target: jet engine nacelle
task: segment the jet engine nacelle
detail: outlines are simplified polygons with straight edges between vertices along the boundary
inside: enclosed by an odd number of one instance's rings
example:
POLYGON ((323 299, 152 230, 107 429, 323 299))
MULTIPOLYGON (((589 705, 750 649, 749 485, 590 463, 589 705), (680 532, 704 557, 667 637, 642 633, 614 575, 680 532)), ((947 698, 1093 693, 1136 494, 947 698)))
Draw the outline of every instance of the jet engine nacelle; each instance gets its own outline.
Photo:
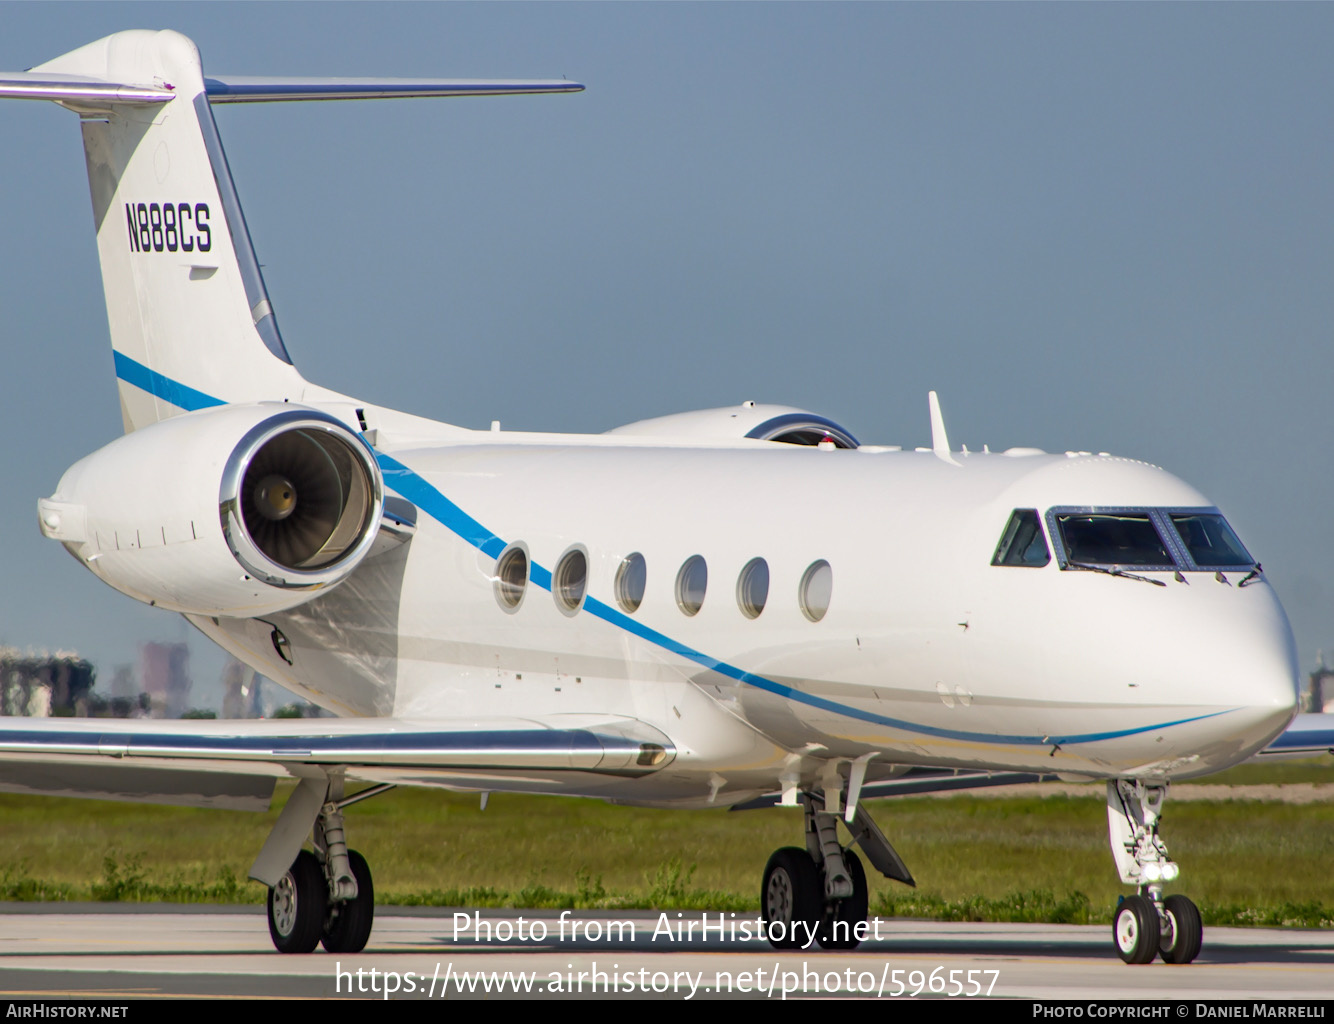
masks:
POLYGON ((812 446, 826 440, 841 448, 858 448, 858 442, 849 431, 830 419, 799 408, 748 401, 735 406, 673 414, 635 422, 614 428, 605 433, 685 439, 709 439, 726 440, 746 438, 812 446))
POLYGON ((39 525, 110 586, 143 602, 185 613, 250 617, 292 608, 346 578, 366 555, 378 531, 383 503, 383 481, 373 453, 363 439, 337 419, 313 409, 277 403, 223 406, 172 417, 127 434, 74 464, 63 476, 53 497, 39 501, 39 525))

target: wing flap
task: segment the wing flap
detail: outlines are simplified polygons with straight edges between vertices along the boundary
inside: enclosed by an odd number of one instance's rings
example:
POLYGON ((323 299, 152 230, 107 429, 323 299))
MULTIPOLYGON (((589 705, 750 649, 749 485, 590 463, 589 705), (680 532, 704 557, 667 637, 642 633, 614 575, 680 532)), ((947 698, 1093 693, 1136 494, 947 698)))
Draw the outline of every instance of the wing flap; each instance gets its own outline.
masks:
POLYGON ((170 769, 111 763, 98 759, 76 764, 29 763, 0 761, 0 792, 57 797, 68 797, 262 812, 268 809, 276 781, 273 776, 208 772, 183 769, 170 769))

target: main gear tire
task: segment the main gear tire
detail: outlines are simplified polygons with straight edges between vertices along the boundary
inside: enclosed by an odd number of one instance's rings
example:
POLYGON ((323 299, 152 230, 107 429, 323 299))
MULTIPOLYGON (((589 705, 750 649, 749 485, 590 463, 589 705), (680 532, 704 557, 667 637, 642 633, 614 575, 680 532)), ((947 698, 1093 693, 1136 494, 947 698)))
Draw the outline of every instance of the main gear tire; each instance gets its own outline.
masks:
POLYGON ((327 889, 323 869, 313 853, 302 849, 284 877, 269 890, 267 903, 269 930, 274 945, 281 953, 310 953, 319 944, 325 921, 327 904, 327 889))

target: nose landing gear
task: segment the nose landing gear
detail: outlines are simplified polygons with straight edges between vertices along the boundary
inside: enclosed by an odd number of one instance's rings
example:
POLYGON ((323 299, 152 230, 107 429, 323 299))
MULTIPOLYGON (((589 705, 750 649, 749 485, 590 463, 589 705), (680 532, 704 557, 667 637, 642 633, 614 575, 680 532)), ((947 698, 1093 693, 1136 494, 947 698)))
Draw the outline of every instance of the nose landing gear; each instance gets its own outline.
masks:
POLYGON ((1195 960, 1202 947, 1202 922, 1197 906, 1185 896, 1177 894, 1163 898, 1162 886, 1180 874, 1157 830, 1167 790, 1167 783, 1151 784, 1138 780, 1113 780, 1107 782, 1107 801, 1110 845, 1123 883, 1137 886, 1137 894, 1120 900, 1113 918, 1113 937, 1118 954, 1125 963, 1147 964, 1160 955, 1165 963, 1186 964, 1195 960))

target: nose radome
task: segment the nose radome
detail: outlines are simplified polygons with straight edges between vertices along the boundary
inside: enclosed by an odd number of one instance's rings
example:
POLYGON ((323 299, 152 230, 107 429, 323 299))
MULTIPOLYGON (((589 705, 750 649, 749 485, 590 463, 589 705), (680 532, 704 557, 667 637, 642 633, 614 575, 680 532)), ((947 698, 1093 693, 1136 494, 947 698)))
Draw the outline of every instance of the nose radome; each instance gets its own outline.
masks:
POLYGON ((1112 675, 1140 685, 1126 691, 1129 698, 1151 705, 1175 706, 1188 718, 1192 709, 1205 716, 1189 728, 1193 743, 1216 745, 1232 759, 1262 747, 1283 731, 1296 711, 1298 700, 1298 666, 1294 639, 1285 614, 1266 583, 1243 588, 1222 584, 1209 577, 1193 577, 1188 584, 1172 581, 1167 590, 1115 591, 1120 603, 1102 622, 1115 621, 1124 640, 1112 675))
POLYGON ((1237 711, 1228 716, 1244 728, 1246 741, 1261 747, 1282 732, 1299 708, 1299 671, 1294 638, 1285 617, 1275 601, 1269 613, 1256 615, 1229 624, 1231 628, 1218 641, 1213 662, 1216 679, 1207 689, 1217 689, 1210 699, 1217 704, 1235 706, 1237 711))
POLYGON ((1276 732, 1284 728, 1299 709, 1300 691, 1299 673, 1294 643, 1289 635, 1281 653, 1276 651, 1268 667, 1270 672, 1261 679, 1260 674, 1266 666, 1257 666, 1257 678, 1251 683, 1253 696, 1251 706, 1257 714, 1271 720, 1276 732))

